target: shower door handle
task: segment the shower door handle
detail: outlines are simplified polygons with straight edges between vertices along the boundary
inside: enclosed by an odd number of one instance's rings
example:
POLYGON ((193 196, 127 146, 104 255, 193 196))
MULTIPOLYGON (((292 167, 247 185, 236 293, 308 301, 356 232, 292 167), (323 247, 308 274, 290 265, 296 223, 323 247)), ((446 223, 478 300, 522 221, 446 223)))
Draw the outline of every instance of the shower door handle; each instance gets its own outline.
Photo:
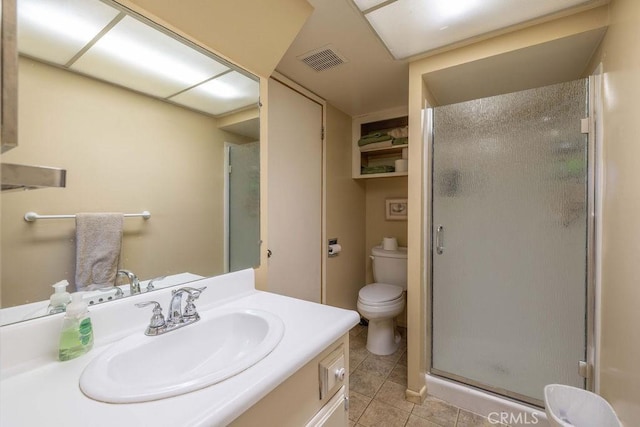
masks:
POLYGON ((436 252, 439 256, 440 255, 444 253, 444 227, 440 225, 439 225, 436 230, 436 252))

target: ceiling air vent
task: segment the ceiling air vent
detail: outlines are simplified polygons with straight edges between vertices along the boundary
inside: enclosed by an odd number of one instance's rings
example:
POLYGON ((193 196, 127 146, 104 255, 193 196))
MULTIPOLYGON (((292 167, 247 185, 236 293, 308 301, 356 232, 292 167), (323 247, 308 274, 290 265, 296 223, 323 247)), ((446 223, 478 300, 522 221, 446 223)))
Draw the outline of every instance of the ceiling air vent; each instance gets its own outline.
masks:
POLYGON ((335 50, 331 45, 329 45, 309 52, 297 57, 303 62, 314 70, 320 72, 335 67, 349 61, 346 58, 335 50))

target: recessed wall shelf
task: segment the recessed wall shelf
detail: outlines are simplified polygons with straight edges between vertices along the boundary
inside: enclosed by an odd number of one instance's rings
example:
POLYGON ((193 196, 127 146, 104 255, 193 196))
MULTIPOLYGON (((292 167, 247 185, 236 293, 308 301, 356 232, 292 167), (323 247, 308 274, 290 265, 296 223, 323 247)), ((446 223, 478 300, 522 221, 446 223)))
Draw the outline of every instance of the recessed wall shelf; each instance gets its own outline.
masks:
POLYGON ((402 153, 404 148, 408 148, 408 144, 394 145, 366 150, 362 151, 358 142, 363 135, 368 135, 377 132, 383 132, 408 126, 407 108, 395 108, 397 109, 387 110, 380 112, 354 118, 352 129, 352 177, 355 179, 364 179, 408 176, 408 171, 395 171, 395 161, 402 158, 402 153), (391 169, 388 171, 377 172, 371 173, 363 173, 363 169, 368 167, 375 169, 391 169))

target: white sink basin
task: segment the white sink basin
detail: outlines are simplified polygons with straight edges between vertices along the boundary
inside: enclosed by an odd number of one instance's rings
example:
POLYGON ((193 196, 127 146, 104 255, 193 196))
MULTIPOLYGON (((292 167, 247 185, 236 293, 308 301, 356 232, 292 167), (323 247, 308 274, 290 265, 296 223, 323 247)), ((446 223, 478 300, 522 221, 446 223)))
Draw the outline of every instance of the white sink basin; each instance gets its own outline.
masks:
POLYGON ((201 321, 158 336, 147 336, 142 333, 146 325, 140 325, 140 332, 115 343, 92 361, 85 369, 80 378, 80 387, 87 396, 96 400, 113 403, 144 402, 178 395, 203 388, 227 379, 254 365, 270 353, 281 340, 284 330, 283 322, 276 316, 265 311, 250 309, 214 309, 201 313, 201 321))

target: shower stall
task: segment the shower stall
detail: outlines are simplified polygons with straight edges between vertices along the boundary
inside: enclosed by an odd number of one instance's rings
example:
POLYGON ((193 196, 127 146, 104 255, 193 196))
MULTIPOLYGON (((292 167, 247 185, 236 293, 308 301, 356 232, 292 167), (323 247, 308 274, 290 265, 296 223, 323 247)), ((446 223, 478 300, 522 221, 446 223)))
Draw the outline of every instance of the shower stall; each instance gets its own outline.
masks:
POLYGON ((557 383, 589 388, 590 354, 591 257, 593 241, 593 143, 589 137, 589 81, 585 79, 529 90, 433 108, 431 112, 431 246, 431 374, 537 406, 542 406, 544 384, 557 383))

